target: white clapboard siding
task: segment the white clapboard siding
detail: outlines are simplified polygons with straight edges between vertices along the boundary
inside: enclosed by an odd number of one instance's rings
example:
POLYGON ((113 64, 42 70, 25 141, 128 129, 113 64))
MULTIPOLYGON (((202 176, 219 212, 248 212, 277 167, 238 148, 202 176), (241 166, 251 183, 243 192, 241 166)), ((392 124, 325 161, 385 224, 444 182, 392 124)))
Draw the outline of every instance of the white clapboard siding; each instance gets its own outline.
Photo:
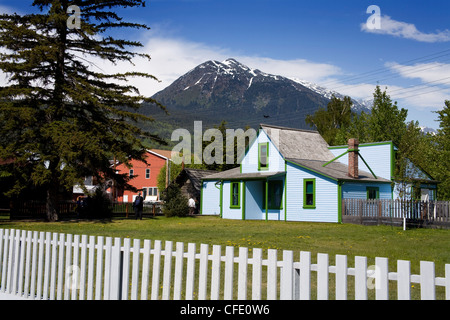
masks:
POLYGON ((396 270, 389 270, 389 259, 384 257, 376 257, 373 265, 368 265, 368 258, 358 256, 351 260, 345 255, 330 256, 321 252, 314 258, 310 252, 302 251, 297 255, 294 251, 286 250, 279 252, 273 249, 247 248, 204 244, 184 243, 171 241, 128 239, 27 231, 11 229, 0 229, 0 298, 15 298, 45 300, 115 300, 180 299, 195 300, 216 299, 290 300, 329 299, 344 300, 349 299, 366 300, 372 295, 378 300, 393 299, 410 300, 412 284, 419 284, 421 300, 436 300, 436 287, 444 287, 444 299, 450 300, 450 264, 445 264, 444 277, 436 277, 435 262, 420 261, 420 274, 411 274, 411 261, 397 260, 396 270), (334 265, 330 265, 330 261, 335 261, 334 265))

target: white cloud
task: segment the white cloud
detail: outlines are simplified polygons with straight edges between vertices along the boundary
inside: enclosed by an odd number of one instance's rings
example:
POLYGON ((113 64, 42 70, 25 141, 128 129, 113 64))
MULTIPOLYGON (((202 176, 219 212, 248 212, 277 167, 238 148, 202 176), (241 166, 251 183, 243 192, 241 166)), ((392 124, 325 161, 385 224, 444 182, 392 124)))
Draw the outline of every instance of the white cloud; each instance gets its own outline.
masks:
POLYGON ((381 18, 381 28, 377 29, 368 28, 366 23, 361 23, 361 30, 367 32, 371 33, 392 35, 392 36, 424 42, 432 43, 437 42, 450 42, 450 30, 447 29, 443 31, 437 31, 433 33, 425 33, 418 30, 414 24, 394 20, 384 14, 381 18))
POLYGON ((426 108, 431 108, 436 109, 442 107, 444 101, 449 99, 450 95, 450 64, 447 64, 439 62, 432 62, 430 63, 420 63, 413 65, 403 65, 396 63, 387 63, 386 66, 390 68, 393 72, 398 73, 402 78, 411 79, 417 79, 421 82, 416 85, 395 90, 391 93, 399 99, 403 100, 407 103, 421 109, 426 108))
POLYGON ((253 69, 259 69, 264 72, 281 76, 299 78, 313 82, 317 82, 324 81, 340 73, 340 68, 330 64, 314 62, 302 59, 284 60, 274 59, 266 57, 247 56, 234 53, 231 50, 209 46, 202 43, 198 43, 172 38, 153 37, 146 40, 143 47, 138 51, 150 54, 152 59, 150 61, 138 58, 134 60, 135 67, 127 63, 119 63, 114 66, 107 62, 101 61, 95 57, 95 65, 103 72, 107 73, 131 71, 132 70, 144 72, 151 74, 158 78, 160 82, 143 78, 130 79, 129 83, 134 85, 139 88, 140 92, 145 95, 150 96, 170 85, 173 81, 205 61, 212 60, 222 61, 228 58, 233 58, 253 69))
POLYGON ((257 57, 237 56, 236 59, 252 68, 257 69, 270 74, 279 75, 290 78, 297 78, 315 83, 323 81, 334 75, 338 75, 341 71, 339 67, 329 64, 312 62, 304 59, 281 60, 263 57, 257 57))
POLYGON ((420 63, 413 65, 403 65, 396 63, 388 63, 385 65, 393 71, 401 75, 402 77, 412 79, 419 79, 424 82, 430 82, 438 84, 446 84, 450 87, 450 64, 447 64, 439 62, 433 62, 429 63, 420 63))

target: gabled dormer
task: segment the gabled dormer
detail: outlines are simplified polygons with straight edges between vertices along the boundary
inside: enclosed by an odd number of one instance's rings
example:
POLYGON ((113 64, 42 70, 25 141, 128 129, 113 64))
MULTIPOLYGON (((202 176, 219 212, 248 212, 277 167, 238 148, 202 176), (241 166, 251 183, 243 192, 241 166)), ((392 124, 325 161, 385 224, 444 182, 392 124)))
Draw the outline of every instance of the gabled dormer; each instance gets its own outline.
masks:
POLYGON ((256 138, 251 141, 243 158, 240 163, 241 167, 241 173, 275 172, 285 171, 285 163, 283 157, 279 151, 279 143, 275 136, 269 136, 262 126, 258 132, 256 138))
POLYGON ((277 126, 261 124, 257 135, 255 139, 251 141, 241 162, 241 173, 251 173, 268 171, 269 172, 276 172, 285 171, 285 159, 297 159, 327 161, 334 158, 333 154, 328 149, 328 145, 317 131, 288 128, 277 126))

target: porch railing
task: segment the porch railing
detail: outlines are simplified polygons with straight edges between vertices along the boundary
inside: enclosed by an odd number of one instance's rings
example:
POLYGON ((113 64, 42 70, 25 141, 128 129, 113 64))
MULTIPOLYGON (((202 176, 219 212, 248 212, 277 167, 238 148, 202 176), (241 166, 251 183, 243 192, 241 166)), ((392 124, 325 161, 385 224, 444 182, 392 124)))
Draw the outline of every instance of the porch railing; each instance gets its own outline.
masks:
POLYGON ((450 201, 424 201, 404 200, 382 199, 367 200, 365 199, 342 199, 342 219, 344 223, 373 224, 401 224, 405 222, 412 224, 419 224, 422 226, 450 228, 450 201))

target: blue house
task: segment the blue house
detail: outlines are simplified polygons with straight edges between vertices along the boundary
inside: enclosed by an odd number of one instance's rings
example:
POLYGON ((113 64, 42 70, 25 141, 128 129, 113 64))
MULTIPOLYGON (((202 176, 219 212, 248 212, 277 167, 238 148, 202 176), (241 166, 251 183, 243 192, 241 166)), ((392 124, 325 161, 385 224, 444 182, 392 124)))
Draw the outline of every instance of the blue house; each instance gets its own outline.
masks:
POLYGON ((395 147, 392 143, 386 143, 359 145, 357 139, 350 139, 348 146, 330 147, 317 131, 294 129, 262 124, 256 137, 250 144, 240 162, 240 167, 203 177, 201 192, 201 213, 218 215, 226 219, 302 221, 327 222, 342 222, 341 202, 343 198, 390 199, 394 198, 393 166, 395 147))

